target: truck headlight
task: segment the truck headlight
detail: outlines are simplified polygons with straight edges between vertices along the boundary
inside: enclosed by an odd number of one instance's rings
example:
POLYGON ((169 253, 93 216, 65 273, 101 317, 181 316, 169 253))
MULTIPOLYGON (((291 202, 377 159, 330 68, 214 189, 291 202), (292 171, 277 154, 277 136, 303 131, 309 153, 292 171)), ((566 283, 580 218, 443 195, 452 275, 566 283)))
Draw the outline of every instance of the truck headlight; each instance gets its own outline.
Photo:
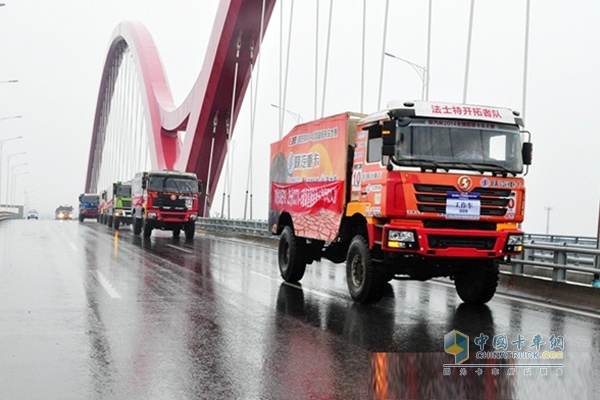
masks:
POLYGON ((157 217, 157 213, 153 212, 148 212, 147 214, 147 218, 150 219, 156 219, 157 217))
POLYGON ((197 214, 190 214, 189 219, 191 220, 195 220, 193 221, 197 220, 198 217, 197 214))
POLYGON ((414 232, 410 231, 389 230, 391 231, 388 231, 388 241, 409 242, 414 242, 415 240, 414 232))
POLYGON ((389 230, 387 234, 387 246, 391 248, 410 249, 416 249, 417 245, 414 231, 404 230, 389 230))
POLYGON ((514 245, 512 246, 518 245, 522 245, 523 243, 523 235, 519 235, 521 234, 517 235, 509 235, 507 241, 507 245, 514 245))
POLYGON ((509 234, 507 238, 507 240, 505 250, 508 252, 522 252, 523 250, 523 235, 521 234, 509 234))

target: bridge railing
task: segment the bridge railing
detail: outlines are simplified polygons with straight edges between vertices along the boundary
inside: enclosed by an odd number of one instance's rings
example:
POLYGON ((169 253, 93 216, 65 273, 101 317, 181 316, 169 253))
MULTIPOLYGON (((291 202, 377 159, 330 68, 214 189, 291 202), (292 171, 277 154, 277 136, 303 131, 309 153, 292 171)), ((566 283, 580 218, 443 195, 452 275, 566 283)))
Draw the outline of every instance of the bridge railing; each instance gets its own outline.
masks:
MULTIPOLYGON (((600 288, 600 250, 596 249, 596 239, 592 237, 582 237, 557 235, 525 234, 524 251, 521 256, 512 258, 510 268, 504 272, 516 275, 527 275, 559 282, 590 284, 600 288)), ((266 221, 255 221, 215 218, 200 218, 197 224, 198 228, 208 231, 242 234, 254 236, 267 237, 271 236, 266 221)))
POLYGON ((11 212, 4 211, 0 211, 0 221, 11 219, 21 219, 21 217, 19 214, 11 212))

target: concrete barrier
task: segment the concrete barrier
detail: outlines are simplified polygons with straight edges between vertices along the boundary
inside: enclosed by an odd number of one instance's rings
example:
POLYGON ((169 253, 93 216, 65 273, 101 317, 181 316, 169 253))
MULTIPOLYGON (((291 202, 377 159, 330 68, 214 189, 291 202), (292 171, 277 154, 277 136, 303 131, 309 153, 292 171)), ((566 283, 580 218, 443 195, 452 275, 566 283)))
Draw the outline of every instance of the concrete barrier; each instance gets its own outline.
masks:
POLYGON ((497 292, 504 294, 543 302, 559 306, 570 307, 576 308, 600 314, 600 290, 589 285, 554 281, 535 277, 520 275, 512 275, 501 272, 497 292))

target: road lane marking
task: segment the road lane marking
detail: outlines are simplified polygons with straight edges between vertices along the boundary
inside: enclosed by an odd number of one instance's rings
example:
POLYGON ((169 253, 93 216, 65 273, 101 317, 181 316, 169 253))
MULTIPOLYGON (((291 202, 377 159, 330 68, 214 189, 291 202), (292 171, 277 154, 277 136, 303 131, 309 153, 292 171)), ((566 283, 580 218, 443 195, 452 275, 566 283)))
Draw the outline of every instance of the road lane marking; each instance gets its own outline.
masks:
POLYGON ((169 247, 170 247, 179 251, 182 251, 189 254, 194 254, 194 251, 192 251, 188 249, 182 247, 169 244, 165 245, 169 247))
MULTIPOLYGON (((311 289, 307 287, 283 281, 282 282, 282 283, 288 286, 322 297, 329 299, 334 299, 335 297, 323 292, 317 290, 311 289)), ((253 271, 249 271, 252 273, 258 276, 268 279, 272 281, 278 282, 279 280, 278 278, 274 278, 264 274, 253 271)))
POLYGON ((118 293, 114 288, 108 279, 104 276, 100 270, 89 270, 92 274, 105 290, 111 298, 116 299, 114 298, 119 298, 121 297, 118 293))

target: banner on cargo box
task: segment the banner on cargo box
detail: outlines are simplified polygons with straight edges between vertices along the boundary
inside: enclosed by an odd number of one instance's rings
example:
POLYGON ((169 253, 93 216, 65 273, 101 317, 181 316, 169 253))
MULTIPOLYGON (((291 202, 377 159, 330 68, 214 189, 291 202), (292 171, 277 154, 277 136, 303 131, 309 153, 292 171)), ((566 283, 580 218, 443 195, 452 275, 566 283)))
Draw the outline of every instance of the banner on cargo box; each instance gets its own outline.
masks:
POLYGON ((279 141, 271 145, 271 182, 284 183, 292 183, 306 181, 311 182, 336 181, 345 179, 347 152, 347 135, 348 117, 346 113, 337 115, 297 126, 287 135, 279 141))
POLYGON ((275 210, 301 214, 315 214, 322 210, 327 210, 339 214, 342 212, 344 181, 336 181, 334 182, 302 182, 286 184, 272 183, 271 194, 271 209, 275 210))

